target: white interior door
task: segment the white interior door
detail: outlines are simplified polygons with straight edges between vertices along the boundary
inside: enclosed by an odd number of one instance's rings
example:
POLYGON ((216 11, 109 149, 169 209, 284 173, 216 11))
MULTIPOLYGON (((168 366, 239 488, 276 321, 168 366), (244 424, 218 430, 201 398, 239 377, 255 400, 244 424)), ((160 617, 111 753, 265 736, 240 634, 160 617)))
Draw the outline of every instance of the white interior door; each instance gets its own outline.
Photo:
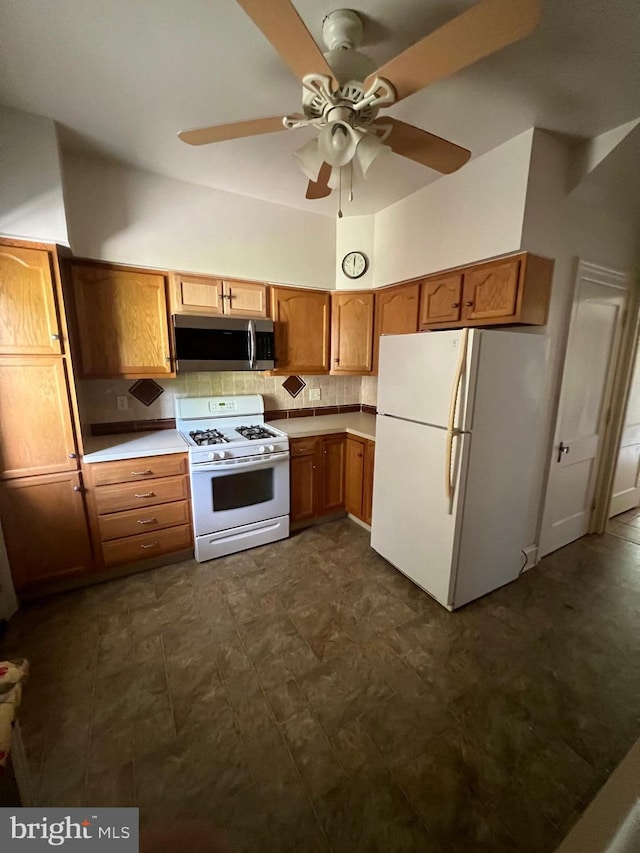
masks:
POLYGON ((637 352, 633 375, 618 455, 609 514, 609 518, 634 508, 640 505, 640 384, 640 346, 637 352))
POLYGON ((578 270, 563 376, 559 408, 540 539, 540 556, 560 548, 588 532, 596 482, 597 466, 611 393, 614 369, 618 355, 628 284, 626 276, 581 261, 578 270))

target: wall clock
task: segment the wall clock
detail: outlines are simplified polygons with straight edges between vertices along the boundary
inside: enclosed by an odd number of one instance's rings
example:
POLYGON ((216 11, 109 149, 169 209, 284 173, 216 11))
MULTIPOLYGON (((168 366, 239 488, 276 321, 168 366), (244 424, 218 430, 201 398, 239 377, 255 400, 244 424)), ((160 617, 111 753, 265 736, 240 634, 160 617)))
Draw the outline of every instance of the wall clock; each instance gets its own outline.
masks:
POLYGON ((366 272, 368 268, 368 260, 365 254, 359 251, 353 251, 346 254, 342 261, 342 271, 348 278, 355 279, 362 277, 366 272))

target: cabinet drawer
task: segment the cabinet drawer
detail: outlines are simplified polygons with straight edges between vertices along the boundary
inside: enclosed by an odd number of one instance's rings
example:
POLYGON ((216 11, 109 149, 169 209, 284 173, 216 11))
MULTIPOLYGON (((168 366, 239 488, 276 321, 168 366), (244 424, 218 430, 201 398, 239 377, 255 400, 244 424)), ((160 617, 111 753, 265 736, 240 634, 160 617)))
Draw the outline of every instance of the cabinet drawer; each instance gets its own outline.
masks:
POLYGON ((105 514, 140 507, 144 507, 188 499, 189 495, 188 479, 183 476, 144 481, 144 483, 118 484, 99 487, 95 489, 95 501, 98 514, 105 514))
POLYGON ((186 454, 173 454, 138 458, 134 459, 95 463, 90 467, 94 486, 101 486, 110 484, 131 482, 187 473, 188 467, 186 454))
POLYGON ((105 566, 113 566, 185 549, 192 546, 191 525, 181 525, 175 527, 114 540, 104 543, 102 547, 105 566))
POLYGON ((103 515, 99 517, 100 532, 102 541, 106 541, 190 523, 190 506, 187 500, 163 504, 153 507, 149 510, 130 510, 103 515))
POLYGON ((308 455, 319 452, 321 448, 322 438, 321 436, 314 436, 310 437, 292 439, 290 442, 290 453, 292 457, 308 455))

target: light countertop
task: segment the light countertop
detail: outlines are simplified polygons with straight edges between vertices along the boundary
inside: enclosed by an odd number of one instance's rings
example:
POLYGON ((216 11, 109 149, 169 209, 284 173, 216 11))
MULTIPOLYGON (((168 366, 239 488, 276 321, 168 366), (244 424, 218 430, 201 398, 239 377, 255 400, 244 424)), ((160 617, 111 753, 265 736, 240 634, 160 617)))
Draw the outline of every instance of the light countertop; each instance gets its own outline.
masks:
POLYGON ((141 457, 187 452, 188 446, 177 430, 166 429, 153 431, 129 433, 90 437, 84 443, 85 451, 82 462, 89 463, 111 461, 141 457))
POLYGON ((375 440, 376 415, 358 412, 333 415, 324 415, 273 420, 268 422, 272 426, 286 433, 290 438, 346 432, 366 439, 375 440))

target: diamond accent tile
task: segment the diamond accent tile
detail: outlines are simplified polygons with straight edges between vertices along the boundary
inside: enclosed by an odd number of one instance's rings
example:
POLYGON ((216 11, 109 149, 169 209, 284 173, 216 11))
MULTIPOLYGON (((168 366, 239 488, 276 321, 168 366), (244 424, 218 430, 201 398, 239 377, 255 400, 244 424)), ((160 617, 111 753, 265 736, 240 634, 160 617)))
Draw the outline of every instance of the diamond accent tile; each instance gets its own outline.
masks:
POLYGON ((288 377, 282 384, 282 386, 292 398, 296 398, 306 385, 306 384, 300 376, 294 375, 288 377))
POLYGON ((130 394, 146 406, 149 406, 165 391, 158 383, 151 379, 141 379, 137 381, 128 389, 130 394))

